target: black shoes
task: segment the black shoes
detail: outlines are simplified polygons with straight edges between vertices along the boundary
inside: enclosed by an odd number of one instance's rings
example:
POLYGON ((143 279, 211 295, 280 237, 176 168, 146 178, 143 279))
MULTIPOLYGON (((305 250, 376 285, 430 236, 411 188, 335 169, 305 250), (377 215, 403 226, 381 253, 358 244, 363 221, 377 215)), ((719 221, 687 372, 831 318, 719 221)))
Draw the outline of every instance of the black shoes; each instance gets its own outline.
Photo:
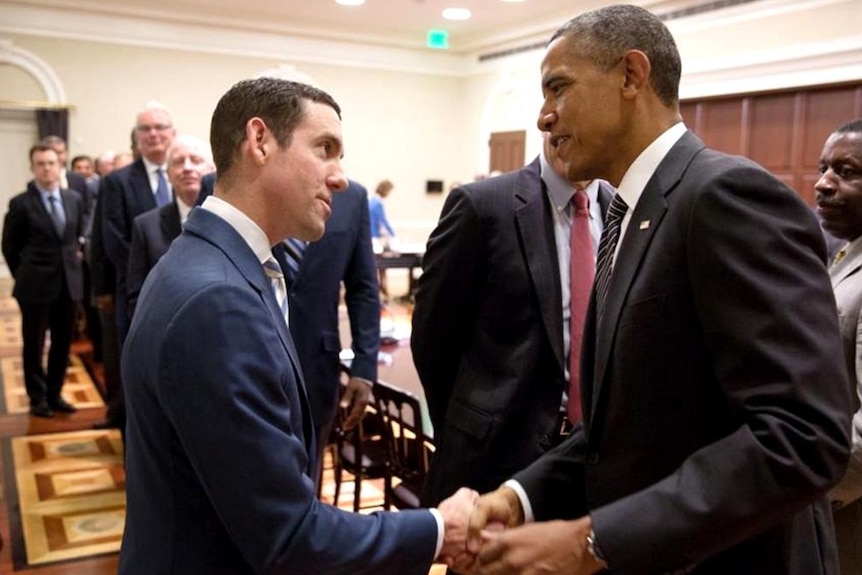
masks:
POLYGON ((48 418, 52 418, 54 416, 54 412, 47 403, 42 402, 30 406, 30 414, 36 417, 48 418))
POLYGON ((57 398, 56 400, 49 402, 49 407, 56 412, 67 413, 75 413, 78 409, 72 405, 61 398, 57 398))
POLYGON ((72 405, 61 398, 51 401, 42 401, 31 405, 30 414, 36 417, 49 418, 53 418, 56 412, 71 414, 76 412, 77 408, 72 405))

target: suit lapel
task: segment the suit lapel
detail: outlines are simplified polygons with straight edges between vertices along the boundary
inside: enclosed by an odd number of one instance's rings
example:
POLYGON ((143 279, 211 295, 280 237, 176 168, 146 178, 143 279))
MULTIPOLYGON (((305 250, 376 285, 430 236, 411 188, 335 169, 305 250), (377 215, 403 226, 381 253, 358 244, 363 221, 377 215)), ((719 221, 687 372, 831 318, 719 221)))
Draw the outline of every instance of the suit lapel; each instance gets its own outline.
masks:
POLYGON ((164 237, 168 238, 168 244, 173 239, 179 236, 182 230, 182 227, 180 221, 179 209, 175 201, 160 211, 160 225, 163 231, 164 237))
POLYGON ((563 346, 562 297, 561 293, 559 268, 555 243, 547 234, 553 234, 554 226, 550 216, 546 195, 545 186, 540 177, 538 159, 521 175, 514 201, 521 206, 515 208, 515 219, 525 260, 532 285, 535 290, 540 313, 546 332, 561 372, 565 372, 563 346))
POLYGON ((157 207, 155 199, 149 179, 146 166, 142 159, 138 159, 133 165, 129 174, 129 178, 132 189, 144 208, 144 211, 157 207))
POLYGON ((595 411, 607 371, 620 317, 630 290, 653 238, 660 226, 668 207, 668 197, 677 185, 691 160, 704 146, 702 142, 687 132, 671 149, 661 162, 641 194, 627 227, 614 264, 603 316, 596 319, 595 389, 592 398, 592 410, 595 411))
POLYGON ((842 262, 842 265, 838 268, 837 273, 832 274, 832 270, 830 270, 830 274, 832 281, 833 288, 838 287, 843 281, 859 272, 862 267, 862 251, 860 251, 848 261, 842 262))
POLYGON ((263 267, 243 238, 222 219, 204 209, 194 209, 186 221, 186 229, 190 232, 207 239, 211 243, 218 247, 228 257, 259 295, 269 311, 282 343, 289 357, 297 386, 297 390, 301 403, 303 434, 311 466, 314 453, 314 437, 312 419, 303 377, 297 353, 283 316, 263 267))

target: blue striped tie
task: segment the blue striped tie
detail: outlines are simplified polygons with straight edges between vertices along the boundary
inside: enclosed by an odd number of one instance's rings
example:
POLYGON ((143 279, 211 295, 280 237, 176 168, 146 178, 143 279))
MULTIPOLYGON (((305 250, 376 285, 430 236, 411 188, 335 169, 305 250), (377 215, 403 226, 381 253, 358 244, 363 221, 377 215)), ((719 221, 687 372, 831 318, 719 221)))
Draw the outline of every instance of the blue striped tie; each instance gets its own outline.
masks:
POLYGON ((283 241, 285 249, 286 261, 287 265, 286 276, 291 286, 295 284, 307 245, 307 243, 301 240, 293 238, 289 238, 283 241))
POLYGON ((282 270, 276 259, 272 255, 268 259, 263 262, 264 271, 270 280, 271 286, 280 309, 286 325, 289 325, 287 291, 282 270))
POLYGON ((613 266, 614 254, 620 234, 621 222, 628 209, 627 205, 618 192, 614 197, 609 207, 602 236, 598 247, 596 278, 595 282, 597 310, 596 317, 601 318, 603 312, 613 266))

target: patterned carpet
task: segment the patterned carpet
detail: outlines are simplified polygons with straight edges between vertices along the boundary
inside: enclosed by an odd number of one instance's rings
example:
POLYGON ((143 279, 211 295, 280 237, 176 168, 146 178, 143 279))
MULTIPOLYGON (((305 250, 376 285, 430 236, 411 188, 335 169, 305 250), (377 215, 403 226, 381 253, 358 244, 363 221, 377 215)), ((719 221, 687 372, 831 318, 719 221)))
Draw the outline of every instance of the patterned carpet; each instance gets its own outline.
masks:
MULTIPOLYGON (((62 391, 63 398, 80 409, 85 408, 104 407, 104 403, 89 374, 78 356, 72 354, 70 358, 62 391)), ((0 357, 0 373, 4 382, 3 396, 6 413, 11 414, 27 413, 29 409, 29 402, 24 383, 22 363, 20 349, 14 357, 0 357)))
POLYGON ((8 501, 18 501, 18 507, 11 510, 13 539, 23 537, 23 541, 13 541, 16 565, 35 565, 119 551, 125 519, 125 479, 122 442, 118 430, 83 431, 18 437, 8 440, 6 469, 15 476, 8 481, 8 501))

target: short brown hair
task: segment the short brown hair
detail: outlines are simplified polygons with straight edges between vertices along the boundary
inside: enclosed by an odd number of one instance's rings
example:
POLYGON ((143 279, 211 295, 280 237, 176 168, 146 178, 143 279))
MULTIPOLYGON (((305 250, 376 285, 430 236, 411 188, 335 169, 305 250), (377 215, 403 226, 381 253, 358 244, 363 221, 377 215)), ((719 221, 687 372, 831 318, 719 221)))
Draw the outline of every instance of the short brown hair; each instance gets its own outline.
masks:
MULTIPOLYGON (((34 154, 38 152, 43 152, 50 151, 56 153, 53 146, 43 143, 39 143, 32 146, 29 151, 29 160, 32 162, 34 154)), ((58 159, 59 161, 59 154, 58 159)))
POLYGON ((232 167, 237 153, 246 137, 245 132, 247 122, 254 117, 261 118, 273 134, 279 146, 283 148, 289 146, 292 134, 305 115, 305 101, 312 101, 328 105, 334 109, 340 118, 341 110, 333 98, 324 91, 306 84, 274 78, 263 77, 239 82, 224 94, 218 103, 212 117, 210 132, 210 140, 214 162, 220 177, 227 175, 232 167))

